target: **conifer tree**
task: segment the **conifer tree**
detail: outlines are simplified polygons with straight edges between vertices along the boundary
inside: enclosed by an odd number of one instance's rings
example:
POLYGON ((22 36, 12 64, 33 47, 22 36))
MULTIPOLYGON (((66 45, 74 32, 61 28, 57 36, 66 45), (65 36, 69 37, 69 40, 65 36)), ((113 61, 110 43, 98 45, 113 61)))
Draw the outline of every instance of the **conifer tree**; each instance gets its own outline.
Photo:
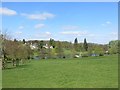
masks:
POLYGON ((83 46, 85 51, 88 51, 88 45, 86 39, 85 37, 83 46))
POLYGON ((78 42, 77 38, 75 38, 74 43, 74 47, 75 51, 79 51, 78 42))

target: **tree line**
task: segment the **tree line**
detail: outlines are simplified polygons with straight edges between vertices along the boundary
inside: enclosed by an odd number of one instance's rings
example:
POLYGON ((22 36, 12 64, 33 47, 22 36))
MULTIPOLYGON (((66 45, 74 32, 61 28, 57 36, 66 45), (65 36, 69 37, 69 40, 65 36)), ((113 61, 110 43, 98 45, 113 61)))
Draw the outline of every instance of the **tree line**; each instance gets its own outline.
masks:
POLYGON ((51 39, 47 41, 41 40, 37 40, 27 41, 24 39, 21 41, 15 40, 17 39, 12 40, 7 38, 6 35, 0 35, 0 49, 1 49, 0 53, 0 57, 4 59, 2 60, 3 66, 2 64, 3 68, 5 68, 7 63, 11 62, 14 67, 16 67, 22 64, 23 64, 31 59, 34 59, 35 56, 37 56, 41 59, 53 59, 62 58, 60 59, 69 58, 87 57, 90 56, 100 56, 112 54, 116 54, 120 51, 118 47, 119 47, 119 40, 117 40, 111 41, 107 44, 102 45, 104 44, 87 43, 87 39, 85 38, 83 41, 83 43, 79 43, 77 38, 75 38, 74 43, 65 41, 55 41, 54 39, 50 38, 51 39), (31 45, 35 45, 37 47, 33 49, 32 50, 31 45))
POLYGON ((76 56, 77 55, 81 57, 96 56, 100 56, 112 54, 117 54, 118 52, 118 40, 108 42, 110 43, 108 44, 104 44, 103 46, 103 44, 87 43, 87 39, 85 38, 83 43, 78 43, 78 39, 76 38, 75 37, 74 43, 69 42, 65 41, 56 41, 53 39, 48 40, 50 41, 42 41, 44 40, 39 41, 35 40, 36 41, 27 41, 29 42, 36 43, 36 46, 39 48, 32 51, 35 52, 36 52, 38 56, 41 56, 39 57, 43 59, 48 58, 75 58, 76 56), (46 43, 48 46, 47 50, 44 46, 45 46, 46 43), (50 47, 52 46, 53 48, 51 49, 50 47))

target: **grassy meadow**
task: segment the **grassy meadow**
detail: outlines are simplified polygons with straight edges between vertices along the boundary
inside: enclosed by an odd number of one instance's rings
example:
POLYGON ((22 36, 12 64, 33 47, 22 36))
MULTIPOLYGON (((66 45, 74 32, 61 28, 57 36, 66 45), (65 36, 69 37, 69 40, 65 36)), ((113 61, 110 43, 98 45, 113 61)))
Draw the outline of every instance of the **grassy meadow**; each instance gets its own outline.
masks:
POLYGON ((118 86, 118 60, 117 55, 114 55, 110 56, 92 57, 83 58, 67 59, 59 59, 41 60, 32 60, 28 63, 26 65, 20 66, 16 68, 10 69, 6 69, 2 71, 2 87, 5 88, 117 88, 118 86))

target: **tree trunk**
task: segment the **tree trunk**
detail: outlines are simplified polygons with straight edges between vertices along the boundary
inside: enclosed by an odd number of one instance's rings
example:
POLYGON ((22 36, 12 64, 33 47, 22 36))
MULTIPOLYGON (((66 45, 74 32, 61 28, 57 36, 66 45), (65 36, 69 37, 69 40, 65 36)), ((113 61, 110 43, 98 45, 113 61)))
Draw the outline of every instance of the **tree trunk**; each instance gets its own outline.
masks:
POLYGON ((19 59, 16 59, 16 66, 19 66, 19 59))

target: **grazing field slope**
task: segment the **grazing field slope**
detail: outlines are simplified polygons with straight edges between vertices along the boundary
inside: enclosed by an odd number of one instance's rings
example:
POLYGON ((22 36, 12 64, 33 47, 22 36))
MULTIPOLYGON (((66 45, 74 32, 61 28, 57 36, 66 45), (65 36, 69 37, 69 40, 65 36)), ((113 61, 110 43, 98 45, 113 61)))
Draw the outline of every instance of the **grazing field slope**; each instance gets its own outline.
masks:
POLYGON ((118 86, 118 60, 117 55, 114 55, 110 56, 92 57, 83 58, 69 59, 64 59, 38 60, 33 60, 26 64, 27 65, 20 66, 16 68, 10 69, 6 69, 2 71, 3 79, 2 77, 3 81, 2 82, 3 88, 40 88, 117 88, 118 86))

